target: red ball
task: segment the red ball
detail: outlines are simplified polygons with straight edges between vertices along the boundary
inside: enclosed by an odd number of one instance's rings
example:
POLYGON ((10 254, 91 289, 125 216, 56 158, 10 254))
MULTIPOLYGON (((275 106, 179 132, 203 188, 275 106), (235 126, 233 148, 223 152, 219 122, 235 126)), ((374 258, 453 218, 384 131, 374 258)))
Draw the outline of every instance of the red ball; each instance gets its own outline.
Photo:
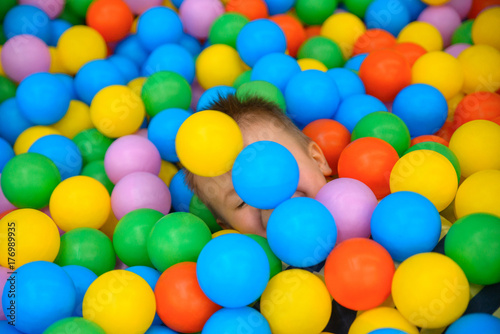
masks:
POLYGON ((283 14, 279 14, 270 17, 270 20, 274 22, 281 28, 285 35, 287 43, 287 47, 289 55, 295 58, 301 45, 303 44, 307 37, 305 30, 301 22, 293 17, 289 15, 283 14))
POLYGON ((500 117, 500 95, 491 92, 479 91, 481 92, 476 92, 466 95, 458 104, 454 114, 454 125, 455 129, 467 122, 480 119, 493 121, 496 118, 500 117))
POLYGON ((447 148, 449 144, 449 142, 448 141, 438 136, 434 135, 422 135, 417 137, 416 137, 411 140, 410 146, 416 145, 416 144, 424 142, 436 142, 446 146, 447 148))
POLYGON ((468 14, 468 19, 475 19, 480 12, 486 8, 492 6, 496 6, 500 5, 500 0, 473 0, 471 8, 468 14))
POLYGON ((92 3, 89 8, 86 15, 86 21, 88 26, 93 28, 101 34, 106 42, 115 42, 120 40, 127 36, 130 32, 134 17, 129 7, 121 0, 97 0, 92 3))
POLYGON ((395 50, 402 54, 408 62, 411 68, 412 66, 413 68, 414 63, 423 55, 428 52, 423 48, 423 47, 417 44, 409 42, 404 42, 406 43, 399 43, 394 45, 393 48, 395 50))
POLYGON ((226 12, 236 12, 241 14, 247 17, 251 21, 258 19, 265 18, 269 17, 268 10, 267 6, 264 0, 230 0, 226 5, 226 12))
POLYGON ((456 129, 455 129, 453 121, 448 121, 447 119, 441 129, 436 132, 435 135, 444 139, 444 140, 449 142, 450 139, 456 129))
POLYGON ((396 43, 396 39, 393 35, 386 31, 381 29, 370 29, 365 31, 357 40, 354 45, 353 50, 353 55, 356 55, 386 48, 392 48, 396 43))

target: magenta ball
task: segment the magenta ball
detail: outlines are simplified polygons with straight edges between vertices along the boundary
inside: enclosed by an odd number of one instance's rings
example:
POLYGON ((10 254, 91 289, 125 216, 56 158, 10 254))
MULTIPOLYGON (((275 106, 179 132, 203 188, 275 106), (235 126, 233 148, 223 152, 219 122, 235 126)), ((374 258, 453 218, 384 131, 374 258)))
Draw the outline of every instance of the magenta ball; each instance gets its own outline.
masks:
POLYGON ((349 178, 338 178, 326 184, 318 193, 315 198, 317 200, 327 207, 333 216, 336 223, 338 232, 337 239, 337 244, 347 239, 359 237, 368 238, 370 235, 370 222, 372 214, 378 202, 376 197, 370 188, 360 181, 349 178))
POLYGON ((112 143, 106 152, 104 161, 105 171, 111 181, 115 184, 126 175, 136 172, 146 172, 158 175, 161 167, 161 158, 158 150, 155 145, 146 138, 138 135, 129 135, 120 138, 112 143))
POLYGON ((206 39, 208 35, 211 26, 214 20, 224 13, 224 7, 220 0, 184 0, 181 5, 179 11, 179 15, 187 33, 199 39, 206 39))
POLYGON ((456 58, 457 58, 460 53, 471 46, 471 45, 464 43, 456 43, 458 44, 454 44, 446 48, 444 51, 453 56, 456 58))
POLYGON ((48 15, 51 20, 59 16, 63 10, 65 5, 65 0, 19 0, 19 5, 29 5, 34 6, 44 11, 48 15))
POLYGON ((111 199, 111 204, 113 212, 118 220, 126 214, 137 209, 148 208, 156 210, 166 215, 169 213, 171 206, 171 197, 170 192, 166 184, 157 176, 150 173, 142 172, 135 172, 124 177, 116 184, 112 192, 111 199))
MULTIPOLYGON (((0 266, 0 297, 1 297, 5 284, 7 280, 10 276, 7 272, 11 271, 6 268, 0 266)), ((5 320, 7 320, 3 311, 3 307, 0 307, 0 321, 5 320)), ((0 298, 0 306, 2 306, 1 303, 2 298, 0 298)))
POLYGON ((1 60, 4 71, 7 76, 16 82, 20 82, 26 77, 34 73, 41 72, 48 72, 50 67, 51 58, 48 46, 40 39, 32 35, 18 35, 11 38, 3 45, 1 55, 1 60))
POLYGON ((454 32, 461 24, 461 19, 458 13, 452 7, 444 5, 446 6, 430 6, 423 10, 419 16, 418 21, 426 22, 432 25, 437 28, 441 35, 443 39, 443 44, 446 48, 451 42, 452 36, 454 32))
POLYGON ((163 1, 164 0, 124 0, 124 1, 128 6, 134 14, 141 14, 145 11, 153 7, 160 6, 162 5, 163 1))
MULTIPOLYGON (((0 214, 6 211, 16 209, 16 207, 8 201, 4 195, 2 190, 0 186, 0 214)), ((1 173, 0 175, 0 180, 1 178, 1 173)))
POLYGON ((455 9, 455 10, 459 15, 461 19, 467 18, 466 17, 471 8, 473 0, 450 0, 446 5, 451 7, 455 9))

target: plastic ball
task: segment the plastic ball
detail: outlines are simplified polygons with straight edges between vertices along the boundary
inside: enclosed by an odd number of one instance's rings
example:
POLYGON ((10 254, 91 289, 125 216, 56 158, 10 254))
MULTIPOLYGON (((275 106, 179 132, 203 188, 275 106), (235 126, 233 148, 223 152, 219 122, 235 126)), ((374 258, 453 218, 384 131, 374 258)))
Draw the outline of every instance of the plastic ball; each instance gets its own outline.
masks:
POLYGON ((337 43, 341 47, 344 59, 348 59, 351 57, 353 50, 353 46, 360 36, 365 32, 366 28, 362 20, 353 14, 345 12, 343 13, 336 13, 327 18, 321 28, 321 35, 330 39, 337 43))
POLYGON ((269 15, 273 15, 285 13, 289 11, 295 4, 295 0, 265 0, 265 2, 267 6, 269 11, 269 15))
POLYGON ((355 319, 349 329, 350 334, 358 334, 373 333, 370 331, 374 331, 381 329, 391 328, 403 331, 409 334, 417 334, 419 333, 418 329, 402 316, 396 309, 382 306, 368 310, 360 314, 355 319))
POLYGON ((96 323, 86 319, 82 318, 72 317, 62 319, 54 323, 42 333, 49 334, 55 334, 60 333, 66 331, 70 328, 75 331, 80 332, 84 332, 90 334, 105 334, 104 330, 98 325, 96 323))
POLYGON ((12 159, 15 155, 14 151, 12 147, 7 141, 0 137, 0 173, 1 173, 4 167, 10 159, 12 159))
POLYGON ((33 73, 49 71, 51 60, 49 49, 47 45, 40 39, 32 35, 23 34, 25 35, 18 35, 11 38, 2 46, 1 55, 1 62, 6 75, 15 82, 20 82, 25 78, 33 73))
POLYGON ((271 249, 269 244, 267 238, 258 235, 252 234, 247 234, 247 236, 251 238, 259 244, 264 250, 267 256, 269 262, 270 268, 270 278, 274 277, 276 275, 282 271, 282 261, 275 255, 271 249))
POLYGON ((378 329, 374 331, 369 332, 368 334, 405 334, 406 332, 401 331, 401 330, 389 328, 385 328, 381 329, 378 329))
POLYGON ((352 13, 361 18, 364 18, 365 16, 366 11, 372 0, 346 0, 344 1, 345 7, 350 13, 352 13))
POLYGON ((397 40, 400 43, 408 42, 412 42, 417 44, 423 47, 427 52, 434 51, 438 51, 442 50, 443 46, 443 39, 440 34, 439 30, 432 25, 426 22, 414 21, 405 26, 398 35, 397 40))
POLYGON ((295 8, 297 16, 304 24, 311 25, 320 25, 332 15, 337 7, 337 1, 332 1, 316 0, 312 1, 302 0, 297 0, 295 4, 295 8))
POLYGON ((268 17, 269 13, 268 14, 268 9, 264 0, 247 0, 243 1, 239 0, 223 0, 227 1, 226 6, 226 12, 235 12, 243 15, 251 21, 268 17))
POLYGON ((83 163, 85 165, 93 161, 100 161, 104 160, 105 154, 110 145, 112 144, 113 140, 105 136, 96 129, 90 129, 79 132, 73 139, 73 140, 78 147, 82 155, 83 163))
POLYGON ((216 334, 224 332, 236 332, 244 328, 255 334, 271 334, 269 323, 263 315, 251 307, 243 307, 239 308, 224 308, 214 313, 206 323, 203 329, 203 333, 210 334, 216 334))
MULTIPOLYGON (((92 0, 75 0, 68 2, 67 10, 68 9, 69 9, 71 13, 79 19, 85 17, 88 8, 92 2, 92 0)), ((64 11, 63 14, 64 16, 64 11)))
POLYGON ((158 113, 163 110, 171 108, 175 108, 188 109, 191 101, 191 87, 185 78, 175 72, 167 71, 160 71, 147 78, 143 86, 141 96, 147 112, 149 116, 153 117, 158 113))
POLYGON ((297 60, 297 62, 302 71, 313 70, 317 70, 323 72, 327 72, 328 68, 320 61, 316 59, 310 58, 302 58, 297 60))
POLYGON ((418 150, 429 150, 437 152, 441 154, 447 158, 452 164, 455 170, 457 177, 457 179, 460 183, 461 170, 460 165, 458 159, 454 153, 446 146, 440 143, 436 142, 429 141, 427 142, 423 142, 412 145, 404 154, 418 150))
POLYGON ((21 0, 18 2, 22 5, 27 5, 34 6, 42 10, 48 15, 50 19, 54 19, 60 15, 64 7, 64 3, 63 2, 55 3, 47 3, 46 1, 40 0, 21 0))
POLYGON ((417 59, 419 58, 427 52, 423 47, 415 43, 409 42, 405 42, 403 43, 397 43, 397 44, 393 46, 393 49, 400 53, 407 61, 411 68, 412 68, 417 59))
POLYGON ((438 6, 440 7, 432 6, 428 7, 422 11, 418 18, 418 21, 430 23, 432 25, 437 28, 440 33, 443 40, 443 46, 446 47, 450 45, 453 33, 461 24, 461 19, 459 15, 455 9, 450 6, 447 5, 443 6, 438 6))
POLYGON ((458 189, 455 200, 455 213, 457 218, 461 218, 474 213, 487 213, 500 216, 500 212, 498 204, 498 196, 500 193, 500 174, 498 170, 485 170, 474 173, 466 179, 465 179, 458 189))
POLYGON ((265 81, 270 83, 277 87, 284 95, 287 84, 294 75, 300 72, 300 68, 295 59, 287 55, 279 53, 272 53, 261 58, 255 65, 251 73, 251 77, 252 81, 265 81))
POLYGON ((459 15, 460 19, 465 19, 467 15, 471 9, 473 1, 471 0, 450 0, 450 1, 446 3, 446 5, 452 7, 459 15))
POLYGON ((88 105, 80 101, 76 100, 71 100, 68 110, 63 118, 58 122, 53 124, 52 127, 60 132, 64 136, 72 140, 76 135, 82 131, 87 130, 93 128, 93 126, 90 117, 90 111, 88 105))
POLYGON ((21 4, 14 7, 8 11, 3 20, 3 30, 8 38, 28 33, 37 37, 47 43, 49 42, 51 30, 50 18, 44 11, 30 4, 21 4))
POLYGON ((251 81, 251 75, 253 71, 251 70, 247 70, 243 72, 237 77, 232 86, 237 89, 238 88, 242 85, 251 81))
POLYGON ((500 40, 492 32, 498 29, 498 21, 500 18, 500 9, 492 7, 484 10, 478 15, 473 24, 472 29, 472 38, 475 44, 481 44, 490 45, 500 51, 500 40))
POLYGON ((307 40, 307 41, 302 44, 297 55, 297 59, 310 58, 315 59, 320 61, 329 69, 336 67, 341 67, 344 65, 344 61, 342 53, 340 47, 336 43, 329 39, 325 37, 320 36, 316 36, 307 40))
MULTIPOLYGON (((202 219, 209 228, 212 234, 216 232, 221 231, 221 227, 217 223, 216 219, 208 207, 200 200, 198 196, 193 195, 190 202, 189 207, 189 213, 190 213, 202 219)), ((281 269, 281 260, 280 262, 280 271, 281 269)))
POLYGON ((447 330, 447 334, 464 334, 469 333, 473 331, 479 331, 486 334, 492 334, 497 333, 500 329, 500 319, 490 314, 482 313, 472 313, 464 316, 460 318, 449 326, 447 330))
POLYGON ((209 110, 212 104, 216 102, 220 97, 226 97, 229 95, 234 95, 236 92, 236 88, 229 86, 216 86, 207 90, 203 93, 198 101, 196 111, 209 110))
POLYGON ((16 84, 5 76, 4 72, 0 77, 0 104, 9 99, 15 97, 17 88, 16 84))
POLYGON ((334 114, 333 119, 345 126, 348 131, 352 132, 359 121, 368 114, 379 111, 387 111, 386 106, 378 99, 370 95, 362 94, 353 94, 342 100, 336 113, 334 114))
POLYGON ((452 36, 452 45, 460 43, 472 45, 473 44, 472 35, 472 28, 474 21, 475 20, 466 20, 455 30, 452 36))
POLYGON ((149 55, 149 51, 145 49, 140 42, 136 34, 132 34, 127 37, 123 39, 116 45, 114 55, 120 55, 126 57, 132 61, 138 66, 141 66, 145 61, 149 55))
POLYGON ((91 284, 98 276, 94 272, 89 269, 82 266, 76 265, 68 265, 61 268, 69 275, 72 280, 76 290, 76 301, 74 310, 72 314, 74 316, 82 317, 82 305, 84 296, 88 288, 91 284))
MULTIPOLYGON (((5 195, 4 195, 2 190, 0 186, 0 212, 6 213, 8 211, 16 209, 16 207, 6 199, 5 195)), ((1 180, 1 173, 0 175, 0 182, 1 180)))
POLYGON ((258 97, 268 102, 271 102, 279 107, 283 112, 286 110, 286 106, 285 99, 281 91, 277 87, 270 83, 266 81, 255 80, 243 84, 238 88, 236 92, 236 96, 240 101, 245 102, 249 98, 258 97))
POLYGON ((463 91, 467 94, 480 91, 496 92, 500 87, 500 51, 489 45, 473 45, 459 54, 458 59, 462 67, 465 79, 464 82, 463 91))
POLYGON ((366 58, 368 55, 368 53, 366 53, 362 54, 356 55, 347 60, 345 64, 344 63, 344 68, 356 72, 354 73, 359 73, 360 68, 362 63, 366 58))
POLYGON ((236 48, 236 42, 237 36, 244 25, 248 23, 249 19, 238 13, 228 12, 221 15, 213 21, 213 23, 209 30, 208 39, 212 45, 219 44, 225 44, 234 48, 236 48))
POLYGON ((195 63, 193 58, 189 52, 184 48, 176 44, 163 44, 155 49, 149 56, 142 67, 142 75, 147 77, 160 71, 170 71, 181 75, 184 79, 190 83, 193 82, 195 75, 195 63))
POLYGON ((467 95, 462 98, 457 105, 454 114, 454 124, 457 128, 467 122, 474 120, 481 119, 493 121, 500 116, 500 95, 489 92, 475 92, 467 95))
POLYGON ((124 1, 132 11, 135 14, 141 14, 143 13, 147 10, 153 7, 157 7, 162 5, 162 0, 124 0, 124 1))
POLYGON ((442 138, 435 135, 423 135, 413 138, 411 141, 411 147, 418 144, 425 142, 433 142, 441 144, 447 147, 448 147, 449 144, 448 141, 442 138))
POLYGON ((133 14, 125 2, 117 0, 96 0, 90 5, 86 15, 86 22, 89 27, 93 28, 101 34, 106 42, 115 42, 121 40, 129 34, 133 19, 133 14))
POLYGON ((411 22, 411 16, 410 12, 403 2, 405 1, 381 0, 374 0, 368 5, 364 18, 368 29, 379 28, 384 30, 395 36, 397 36, 402 29, 411 22))
POLYGON ((154 7, 145 11, 139 18, 137 29, 137 36, 140 42, 147 51, 152 51, 161 45, 168 43, 176 43, 181 37, 183 33, 183 26, 181 20, 175 11, 166 7, 154 7))
POLYGON ((175 173, 171 181, 169 188, 171 192, 172 196, 172 205, 173 209, 177 212, 189 212, 189 207, 192 197, 195 195, 186 183, 184 170, 180 170, 175 173))
MULTIPOLYGON (((146 281, 153 291, 155 291, 156 286, 159 279, 161 275, 161 273, 154 269, 150 267, 146 266, 133 266, 131 267, 125 268, 125 270, 134 273, 138 275, 146 281)), ((151 326, 158 325, 163 325, 162 321, 155 311, 155 316, 151 326)), ((114 269, 122 269, 118 267, 114 269)))
POLYGON ((454 44, 446 48, 444 51, 449 54, 456 58, 457 58, 460 53, 466 49, 470 47, 470 45, 469 44, 461 43, 456 43, 458 44, 454 44))
POLYGON ((19 331, 15 328, 16 327, 11 325, 6 321, 0 321, 0 330, 2 330, 2 333, 7 334, 21 334, 23 333, 19 331))
POLYGON ((364 34, 360 36, 354 45, 353 54, 355 55, 365 53, 367 53, 385 48, 393 48, 396 44, 396 38, 391 34, 385 30, 376 28, 366 30, 364 34))
POLYGON ((261 298, 260 307, 263 316, 268 320, 273 334, 287 334, 318 333, 324 329, 331 315, 332 305, 328 291, 322 280, 314 274, 304 270, 298 269, 289 269, 278 274, 270 280, 261 298), (275 298, 281 294, 288 296, 287 298, 275 298))
POLYGON ((73 100, 77 99, 77 95, 74 86, 74 78, 71 76, 65 73, 55 73, 54 76, 55 76, 62 81, 65 87, 70 94, 72 100, 73 100))
POLYGON ((205 39, 209 36, 209 31, 214 20, 224 13, 224 7, 220 1, 216 0, 184 0, 179 9, 179 15, 185 30, 188 34, 200 39, 205 39))
POLYGON ((307 38, 304 27, 300 21, 296 18, 290 15, 286 14, 279 14, 271 17, 269 19, 278 25, 285 34, 288 54, 295 58, 300 47, 307 38))
POLYGON ((167 327, 163 325, 153 325, 149 327, 145 334, 177 334, 177 332, 175 332, 167 327))
POLYGON ((37 140, 44 136, 55 134, 61 135, 60 132, 51 127, 38 125, 39 126, 33 126, 29 127, 20 134, 16 139, 13 146, 14 152, 18 155, 25 153, 27 153, 32 144, 37 140))
POLYGON ((203 88, 208 89, 212 87, 221 85, 232 86, 238 76, 243 73, 243 67, 237 51, 228 45, 221 44, 217 44, 208 47, 201 52, 196 61, 196 77, 203 88))

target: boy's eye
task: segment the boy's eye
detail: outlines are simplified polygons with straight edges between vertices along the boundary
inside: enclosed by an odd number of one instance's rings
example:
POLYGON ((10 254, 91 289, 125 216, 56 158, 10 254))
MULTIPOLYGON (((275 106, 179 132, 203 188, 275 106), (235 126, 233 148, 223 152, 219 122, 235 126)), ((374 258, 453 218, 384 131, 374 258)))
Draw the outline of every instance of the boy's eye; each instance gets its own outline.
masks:
POLYGON ((243 200, 236 208, 236 209, 240 209, 244 207, 246 204, 243 200))

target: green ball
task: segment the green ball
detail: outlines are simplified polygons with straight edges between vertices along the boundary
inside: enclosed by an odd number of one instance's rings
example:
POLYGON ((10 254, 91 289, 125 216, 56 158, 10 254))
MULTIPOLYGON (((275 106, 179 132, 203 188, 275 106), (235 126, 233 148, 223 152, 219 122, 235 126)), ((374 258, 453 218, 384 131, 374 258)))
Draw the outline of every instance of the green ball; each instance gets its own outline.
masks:
POLYGON ((352 133, 351 140, 353 141, 359 138, 368 137, 372 137, 379 138, 389 143, 397 151, 400 158, 410 146, 411 139, 409 131, 405 123, 397 116, 388 112, 373 112, 362 118, 355 126, 352 133))
POLYGON ((60 320, 54 323, 43 332, 43 334, 83 333, 88 334, 105 334, 105 331, 98 325, 94 322, 90 320, 82 318, 76 317, 69 317, 60 320))
POLYGON ((203 248, 212 238, 210 230, 205 223, 201 219, 190 213, 179 212, 169 214, 158 221, 151 231, 147 241, 147 250, 151 261, 157 270, 161 272, 178 263, 183 262, 196 262, 200 253, 203 248))
POLYGON ((6 14, 10 9, 17 5, 17 1, 15 0, 1 0, 0 3, 0 22, 2 22, 3 21, 6 14))
POLYGON ((154 267, 149 257, 147 249, 147 240, 150 233, 155 224, 164 216, 162 213, 152 209, 145 208, 132 211, 123 216, 116 226, 113 236, 113 245, 118 258, 124 263, 129 266, 143 266, 154 267))
POLYGON ((65 7, 59 17, 59 18, 64 20, 68 22, 73 25, 84 25, 85 23, 85 17, 83 17, 74 12, 71 7, 67 3, 65 7))
POLYGON ((200 200, 198 196, 194 195, 190 202, 189 208, 189 212, 202 219, 206 224, 209 228, 212 234, 223 229, 218 225, 216 218, 215 218, 212 213, 204 203, 200 200))
POLYGON ((452 164, 456 172, 458 180, 460 183, 461 170, 458 158, 456 156, 449 148, 442 144, 435 142, 428 141, 430 142, 422 142, 414 145, 409 148, 404 154, 405 155, 410 152, 418 150, 431 150, 441 154, 447 158, 452 164))
POLYGON ((296 13, 299 18, 304 24, 309 25, 321 25, 326 19, 332 15, 337 7, 337 0, 297 0, 295 6, 296 13))
POLYGON ((99 230, 91 228, 82 227, 74 229, 62 235, 61 238, 60 250, 54 262, 60 266, 75 265, 79 265, 89 269, 99 276, 115 268, 116 262, 116 257, 111 240, 105 234, 99 230))
POLYGON ((373 1, 374 0, 344 0, 344 4, 346 8, 347 8, 349 12, 363 19, 365 15, 366 11, 368 7, 373 1))
POLYGON ((190 106, 192 93, 191 92, 191 87, 184 77, 176 73, 168 71, 160 71, 147 78, 142 89, 141 96, 149 116, 153 117, 161 111, 170 108, 178 108, 187 110, 190 106))
POLYGON ((94 0, 69 0, 71 1, 67 1, 66 7, 70 7, 68 8, 74 13, 80 17, 85 18, 86 16, 87 10, 94 0))
POLYGON ((7 38, 4 32, 3 26, 4 25, 0 24, 0 45, 6 44, 5 43, 7 40, 7 38))
POLYGON ((452 39, 451 43, 454 44, 463 43, 472 45, 474 44, 472 38, 472 28, 474 21, 475 20, 466 20, 455 30, 452 36, 452 39))
POLYGON ((10 98, 15 97, 17 87, 16 86, 14 82, 13 82, 9 79, 3 76, 0 76, 0 104, 2 103, 6 100, 10 98))
POLYGON ((224 14, 220 16, 213 22, 209 32, 208 39, 211 44, 225 44, 230 46, 236 49, 236 40, 238 35, 240 31, 249 21, 249 19, 242 15, 238 13, 229 12, 224 14))
POLYGON ((270 267, 270 278, 274 277, 274 276, 282 271, 282 263, 280 259, 273 253, 268 243, 267 239, 261 236, 256 235, 252 234, 247 234, 247 236, 251 238, 257 242, 264 250, 266 254, 269 261, 270 267))
POLYGON ((104 185, 110 195, 114 189, 114 185, 109 178, 106 173, 103 160, 98 160, 88 163, 82 170, 81 175, 89 176, 97 180, 104 185))
POLYGON ((491 214, 481 213, 474 213, 461 218, 453 224, 446 235, 444 248, 445 250, 445 255, 454 260, 462 269, 467 277, 468 281, 475 284, 486 285, 500 283, 500 218, 491 214))
POLYGON ((329 69, 343 66, 345 62, 342 52, 339 46, 333 41, 325 37, 320 36, 316 36, 309 39, 300 46, 297 56, 298 59, 306 58, 310 58, 315 59, 321 62, 329 69))
POLYGON ((277 87, 270 83, 265 81, 255 80, 257 81, 251 81, 242 85, 238 88, 236 92, 236 96, 242 101, 255 96, 263 98, 263 99, 276 104, 280 107, 284 113, 286 109, 286 104, 285 99, 281 91, 277 87))
POLYGON ((251 78, 252 70, 248 70, 244 72, 237 77, 233 84, 233 87, 237 89, 242 85, 251 81, 251 78))
POLYGON ((55 188, 61 181, 61 176, 56 166, 49 158, 37 153, 25 153, 16 156, 9 160, 2 171, 1 184, 1 188, 7 200, 18 208, 26 208, 41 209, 49 204, 50 197, 55 188))
POLYGON ((104 160, 105 154, 110 145, 113 143, 113 140, 105 136, 96 129, 89 129, 83 131, 79 133, 73 138, 73 142, 77 145, 81 153, 84 165, 85 165, 93 161, 100 161, 104 160))

